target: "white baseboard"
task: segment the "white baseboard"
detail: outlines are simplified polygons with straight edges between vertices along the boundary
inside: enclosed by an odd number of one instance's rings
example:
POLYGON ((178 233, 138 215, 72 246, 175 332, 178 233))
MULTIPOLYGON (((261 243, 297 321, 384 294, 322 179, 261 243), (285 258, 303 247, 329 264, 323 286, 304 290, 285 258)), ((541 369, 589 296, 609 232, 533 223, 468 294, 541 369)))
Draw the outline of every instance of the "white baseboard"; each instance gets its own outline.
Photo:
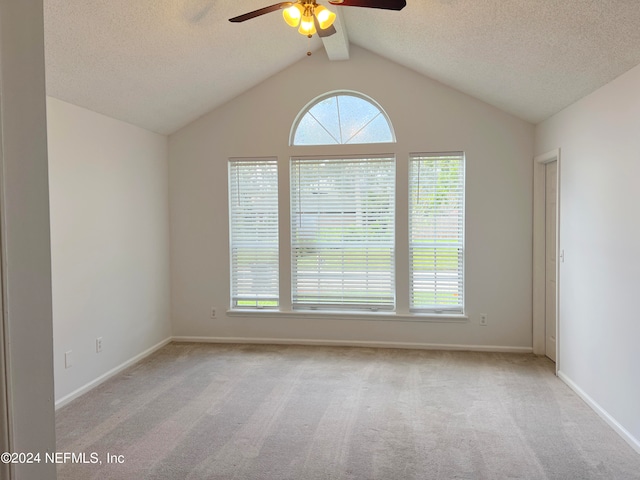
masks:
POLYGON ((132 358, 102 375, 76 390, 56 401, 55 406, 56 410, 69 403, 83 394, 96 387, 110 378, 132 365, 153 353, 171 342, 173 338, 169 337, 132 358))
POLYGON ((498 346, 472 345, 442 344, 412 343, 406 342, 366 341, 332 340, 302 339, 272 338, 223 337, 175 336, 171 339, 175 342, 194 343, 222 343, 292 345, 327 346, 340 346, 363 347, 408 349, 439 350, 474 351, 488 352, 511 353, 532 353, 532 347, 498 346))
POLYGON ((566 375, 561 371, 558 372, 558 377, 570 388, 591 408, 639 454, 640 454, 640 441, 637 439, 621 425, 605 410, 594 400, 566 375))

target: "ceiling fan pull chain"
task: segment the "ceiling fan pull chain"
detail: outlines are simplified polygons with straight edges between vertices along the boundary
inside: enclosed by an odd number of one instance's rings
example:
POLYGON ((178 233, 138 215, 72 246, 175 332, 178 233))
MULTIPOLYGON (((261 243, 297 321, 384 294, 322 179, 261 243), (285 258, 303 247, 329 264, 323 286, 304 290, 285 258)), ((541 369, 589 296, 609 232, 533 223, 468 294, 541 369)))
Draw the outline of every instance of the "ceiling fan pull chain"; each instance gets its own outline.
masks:
POLYGON ((308 47, 307 56, 311 56, 312 54, 312 53, 310 49, 311 37, 313 36, 309 35, 308 36, 308 47))

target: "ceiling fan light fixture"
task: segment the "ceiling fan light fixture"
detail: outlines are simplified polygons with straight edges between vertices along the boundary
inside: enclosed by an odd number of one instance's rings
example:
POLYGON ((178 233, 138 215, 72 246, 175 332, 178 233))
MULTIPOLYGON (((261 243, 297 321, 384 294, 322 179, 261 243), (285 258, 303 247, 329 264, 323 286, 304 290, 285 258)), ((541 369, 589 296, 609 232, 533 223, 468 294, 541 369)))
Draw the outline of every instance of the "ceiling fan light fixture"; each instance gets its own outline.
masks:
POLYGON ((299 30, 298 30, 301 35, 311 36, 317 33, 313 18, 310 14, 302 17, 300 24, 299 30))
POLYGON ((291 26, 295 28, 299 26, 302 17, 304 12, 303 8, 300 4, 296 3, 290 7, 283 10, 283 16, 286 23, 291 26))
POLYGON ((336 14, 325 7, 321 5, 317 5, 314 10, 314 13, 318 21, 320 28, 324 30, 332 26, 336 18, 336 14))
MULTIPOLYGON (((287 24, 294 28, 298 28, 299 33, 309 37, 315 34, 325 38, 335 34, 336 30, 333 25, 336 19, 336 14, 322 5, 318 5, 317 0, 296 0, 282 2, 258 9, 229 19, 231 23, 239 23, 279 10, 283 10, 283 17, 287 24)), ((328 0, 329 4, 334 5, 375 8, 385 10, 402 10, 406 5, 406 0, 328 0)))

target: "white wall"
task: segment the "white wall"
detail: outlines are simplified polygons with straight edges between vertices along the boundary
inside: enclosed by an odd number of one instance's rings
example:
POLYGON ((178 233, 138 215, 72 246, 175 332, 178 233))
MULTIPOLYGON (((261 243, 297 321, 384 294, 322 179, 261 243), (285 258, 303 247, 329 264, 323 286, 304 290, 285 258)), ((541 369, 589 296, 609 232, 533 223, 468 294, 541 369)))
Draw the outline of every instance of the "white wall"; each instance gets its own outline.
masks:
MULTIPOLYGON (((352 48, 349 62, 329 62, 321 51, 308 58, 301 52, 301 61, 170 136, 171 257, 172 261, 172 322, 176 336, 264 338, 469 345, 531 348, 532 170, 534 126, 358 47, 352 48), (291 154, 348 153, 362 147, 288 147, 288 137, 293 120, 306 103, 322 93, 339 89, 357 90, 376 99, 388 113, 397 133, 398 145, 372 147, 372 152, 397 151, 400 171, 405 171, 409 152, 465 150, 467 158, 467 310, 472 322, 451 324, 441 323, 319 319, 285 316, 272 318, 228 317, 224 313, 229 304, 227 165, 228 157, 278 156, 282 175, 287 173, 291 154), (489 314, 489 326, 480 327, 476 318, 480 312, 489 314), (211 306, 218 307, 218 320, 209 319, 211 306)), ((398 266, 398 281, 406 283, 406 268, 398 266)))
POLYGON ((560 271, 560 373, 587 397, 596 408, 600 407, 635 438, 635 446, 640 452, 640 316, 635 305, 640 289, 640 216, 638 211, 640 197, 640 65, 536 127, 536 149, 538 154, 561 147, 561 210, 560 241, 566 257, 560 271))
POLYGON ((57 401, 169 337, 171 333, 169 313, 169 254, 167 138, 53 98, 47 98, 50 188, 55 387, 57 401), (65 370, 64 357, 65 351, 72 351, 73 366, 65 370), (103 351, 96 354, 95 342, 97 337, 103 337, 103 351))
MULTIPOLYGON (((2 252, 1 279, 3 308, 0 314, 0 341, 4 342, 0 354, 5 354, 6 378, 0 374, 0 381, 6 380, 6 388, 0 388, 6 395, 10 424, 0 420, 2 438, 10 440, 9 450, 16 452, 38 452, 42 456, 55 450, 52 361, 51 269, 48 198, 43 21, 42 0, 0 0, 0 244, 2 252)), ((0 465, 0 479, 43 480, 56 479, 55 464, 40 464, 12 465, 10 474, 6 465, 0 465)))

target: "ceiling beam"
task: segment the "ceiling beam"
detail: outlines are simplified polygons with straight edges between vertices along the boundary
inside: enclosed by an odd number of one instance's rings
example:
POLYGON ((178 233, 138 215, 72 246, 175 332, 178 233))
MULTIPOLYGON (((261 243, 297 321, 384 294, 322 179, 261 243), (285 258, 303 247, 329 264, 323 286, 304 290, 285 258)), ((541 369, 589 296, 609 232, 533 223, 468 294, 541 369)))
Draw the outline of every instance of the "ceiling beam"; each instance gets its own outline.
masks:
POLYGON ((336 30, 335 34, 328 37, 321 37, 325 49, 329 60, 349 60, 349 41, 345 22, 341 12, 341 8, 336 8, 336 18, 333 24, 336 30))

